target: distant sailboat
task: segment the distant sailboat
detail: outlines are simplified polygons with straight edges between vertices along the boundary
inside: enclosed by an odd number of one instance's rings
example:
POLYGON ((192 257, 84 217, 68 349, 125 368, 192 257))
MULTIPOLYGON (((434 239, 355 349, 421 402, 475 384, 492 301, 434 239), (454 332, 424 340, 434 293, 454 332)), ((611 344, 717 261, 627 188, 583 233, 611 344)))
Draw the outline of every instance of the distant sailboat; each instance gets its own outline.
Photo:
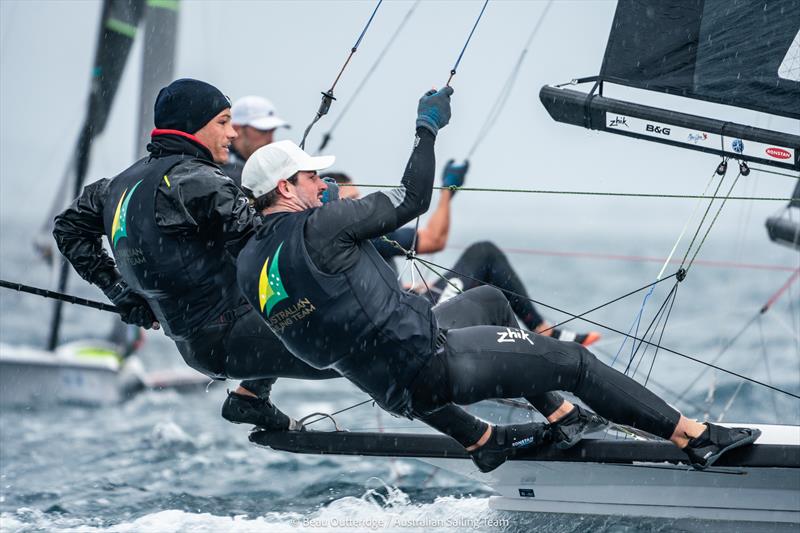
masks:
MULTIPOLYGON (((126 64, 140 25, 144 23, 143 63, 140 96, 136 157, 141 156, 152 126, 153 103, 159 89, 172 81, 179 2, 153 2, 142 0, 105 0, 102 7, 86 115, 76 146, 46 219, 34 244, 37 250, 59 270, 58 291, 65 292, 71 269, 55 249, 52 234, 53 218, 74 198, 80 194, 88 171, 93 142, 105 129, 126 64)), ((94 339, 82 340, 65 344, 60 343, 63 303, 55 301, 46 350, 31 347, 0 344, 0 405, 32 405, 66 402, 89 404, 117 403, 131 393, 142 388, 191 387, 209 380, 189 368, 146 373, 137 357, 128 357, 124 344, 94 339)), ((114 318, 118 323, 115 329, 123 338, 126 326, 114 318)))

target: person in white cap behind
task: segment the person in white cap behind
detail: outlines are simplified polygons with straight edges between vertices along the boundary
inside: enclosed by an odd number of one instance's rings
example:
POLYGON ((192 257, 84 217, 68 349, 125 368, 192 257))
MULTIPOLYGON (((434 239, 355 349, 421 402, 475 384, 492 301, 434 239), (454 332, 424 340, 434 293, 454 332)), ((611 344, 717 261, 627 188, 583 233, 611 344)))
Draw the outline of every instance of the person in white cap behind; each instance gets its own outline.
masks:
POLYGON ((245 162, 256 150, 273 142, 276 128, 291 128, 285 120, 278 116, 277 111, 271 101, 263 97, 251 95, 240 98, 234 103, 231 109, 233 127, 238 136, 233 142, 230 148, 229 160, 222 168, 225 174, 229 176, 239 187, 241 184, 241 175, 245 162))

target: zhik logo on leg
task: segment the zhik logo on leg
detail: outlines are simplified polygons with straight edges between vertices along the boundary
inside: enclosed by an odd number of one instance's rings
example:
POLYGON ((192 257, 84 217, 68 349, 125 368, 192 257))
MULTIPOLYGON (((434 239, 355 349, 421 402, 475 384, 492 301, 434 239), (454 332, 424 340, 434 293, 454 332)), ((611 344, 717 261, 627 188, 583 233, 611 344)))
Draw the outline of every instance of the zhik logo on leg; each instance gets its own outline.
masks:
POLYGON ((498 336, 497 343, 514 343, 518 340, 526 340, 529 344, 534 345, 534 341, 529 337, 530 333, 526 331, 519 329, 506 328, 506 330, 502 331, 496 332, 498 336))

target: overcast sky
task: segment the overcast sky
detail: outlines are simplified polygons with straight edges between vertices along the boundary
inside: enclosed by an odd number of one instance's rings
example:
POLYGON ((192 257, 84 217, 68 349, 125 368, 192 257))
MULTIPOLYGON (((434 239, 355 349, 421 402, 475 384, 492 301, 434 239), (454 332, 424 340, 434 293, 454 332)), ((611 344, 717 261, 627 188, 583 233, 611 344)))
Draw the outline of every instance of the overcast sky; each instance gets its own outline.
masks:
MULTIPOLYGON (((598 73, 616 2, 603 0, 555 1, 531 47, 506 108, 473 159, 467 186, 699 194, 719 161, 713 156, 554 123, 538 100, 539 87, 598 73)), ((0 9, 0 222, 20 217, 34 225, 53 194, 73 147, 84 112, 101 2, 1 0, 0 9)), ((278 136, 297 141, 318 107, 320 92, 329 87, 375 5, 370 1, 182 1, 175 77, 196 77, 215 84, 234 99, 251 93, 269 97, 293 127, 278 136)), ((443 85, 481 6, 479 1, 423 1, 336 132, 328 152, 337 155, 336 168, 348 172, 359 182, 397 183, 410 151, 418 97, 430 87, 443 85)), ((536 195, 461 193, 455 199, 453 242, 462 244, 491 237, 502 245, 569 248, 570 236, 596 234, 599 243, 656 238, 666 254, 695 204, 691 201, 559 197, 536 195)), ((492 0, 454 79, 453 120, 437 139, 437 166, 466 154, 546 2, 492 0)), ((89 181, 116 174, 133 161, 141 42, 136 42, 106 132, 95 145, 89 181)), ((336 89, 337 101, 313 132, 308 145, 315 148, 410 7, 410 2, 386 1, 336 89)), ((731 202, 714 231, 717 245, 738 236, 746 216, 746 235, 757 248, 790 265, 795 256, 767 242, 763 222, 778 204, 731 202)), ((747 111, 640 92, 634 100, 762 127, 775 127, 800 133, 798 123, 747 111)), ((753 173, 735 191, 741 194, 788 197, 794 185, 791 179, 753 173)), ((629 97, 634 91, 608 88, 607 96, 629 97)))

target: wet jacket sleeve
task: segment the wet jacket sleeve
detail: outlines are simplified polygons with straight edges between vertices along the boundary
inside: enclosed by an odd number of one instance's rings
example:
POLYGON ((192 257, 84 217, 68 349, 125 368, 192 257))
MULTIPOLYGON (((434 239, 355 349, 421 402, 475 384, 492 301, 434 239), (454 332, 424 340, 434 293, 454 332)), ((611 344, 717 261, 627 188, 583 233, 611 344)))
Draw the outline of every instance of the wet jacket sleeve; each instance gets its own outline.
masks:
POLYGON ((102 239, 104 235, 103 209, 106 191, 109 180, 103 179, 85 187, 81 195, 63 212, 55 217, 53 235, 60 251, 72 265, 78 274, 87 281, 104 289, 119 277, 114 261, 103 248, 102 239))
POLYGON ((427 211, 430 204, 435 173, 434 136, 424 128, 418 128, 413 151, 406 167, 400 187, 384 192, 376 192, 358 200, 343 200, 327 204, 315 210, 306 223, 305 231, 306 245, 312 260, 321 270, 333 273, 348 269, 355 261, 359 243, 391 232, 427 211))
POLYGON ((169 176, 170 182, 161 181, 156 198, 156 221, 161 230, 170 235, 177 236, 199 236, 210 240, 221 239, 225 241, 227 249, 235 257, 254 232, 256 220, 255 214, 244 195, 231 179, 215 168, 201 163, 179 165, 169 176))

